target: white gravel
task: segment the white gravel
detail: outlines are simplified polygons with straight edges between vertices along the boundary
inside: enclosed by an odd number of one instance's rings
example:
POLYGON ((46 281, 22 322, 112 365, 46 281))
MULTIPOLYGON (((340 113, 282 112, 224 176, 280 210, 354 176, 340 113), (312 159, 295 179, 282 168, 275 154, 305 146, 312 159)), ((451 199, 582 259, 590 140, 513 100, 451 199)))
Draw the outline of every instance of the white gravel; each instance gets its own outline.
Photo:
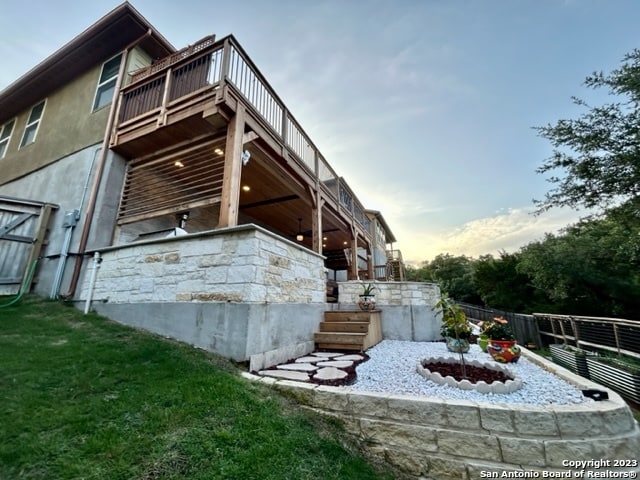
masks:
MULTIPOLYGON (((584 397, 579 389, 521 356, 517 363, 508 364, 508 368, 523 379, 523 387, 516 392, 505 394, 484 394, 474 391, 467 391, 431 382, 416 372, 416 365, 422 359, 435 356, 452 356, 458 358, 457 354, 448 352, 443 342, 417 342, 390 340, 384 340, 366 352, 371 359, 358 365, 356 382, 350 387, 357 390, 426 396, 440 398, 511 404, 558 405, 579 403, 593 400, 584 397)), ((470 351, 464 357, 468 359, 477 358, 483 361, 494 362, 489 355, 481 351, 477 345, 471 345, 470 351)))

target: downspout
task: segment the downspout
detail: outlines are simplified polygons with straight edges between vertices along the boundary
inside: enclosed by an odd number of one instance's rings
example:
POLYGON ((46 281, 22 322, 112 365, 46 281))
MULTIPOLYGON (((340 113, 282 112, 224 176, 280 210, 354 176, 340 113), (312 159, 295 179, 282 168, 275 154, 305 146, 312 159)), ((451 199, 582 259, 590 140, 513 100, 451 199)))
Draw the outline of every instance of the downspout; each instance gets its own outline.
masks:
POLYGON ((114 90, 110 111, 100 152, 98 163, 89 201, 87 207, 87 211, 78 249, 78 253, 75 259, 74 269, 70 283, 69 290, 62 296, 66 298, 72 298, 75 293, 81 270, 85 251, 95 211, 96 204, 108 152, 109 143, 115 120, 118 99, 121 88, 130 49, 132 48, 145 38, 152 35, 152 30, 148 29, 146 33, 126 47, 123 52, 118 76, 114 90))

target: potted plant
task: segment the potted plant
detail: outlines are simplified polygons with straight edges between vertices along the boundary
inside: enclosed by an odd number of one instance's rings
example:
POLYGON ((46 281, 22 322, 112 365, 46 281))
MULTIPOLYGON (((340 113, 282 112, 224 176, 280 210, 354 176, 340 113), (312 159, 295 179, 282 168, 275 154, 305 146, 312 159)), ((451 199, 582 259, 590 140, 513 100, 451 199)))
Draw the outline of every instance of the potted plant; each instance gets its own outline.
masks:
POLYGON ((358 305, 360 309, 365 311, 374 310, 376 305, 375 296, 372 292, 377 288, 371 283, 366 284, 362 281, 363 293, 359 295, 358 305))
POLYGON ((489 342, 487 349, 493 359, 501 363, 516 363, 520 357, 521 351, 515 339, 515 335, 509 326, 507 320, 502 317, 495 317, 491 320, 480 323, 481 333, 487 335, 489 342))
POLYGON ((465 314, 460 307, 451 300, 446 294, 442 294, 440 299, 434 308, 439 310, 442 315, 442 323, 440 333, 445 339, 448 350, 459 354, 462 378, 466 378, 466 367, 464 359, 464 353, 468 352, 470 347, 469 342, 472 332, 471 326, 467 320, 465 314))
POLYGON ((450 351, 458 353, 466 353, 469 349, 469 342, 472 332, 472 328, 466 318, 465 314, 458 305, 444 295, 436 305, 436 308, 440 309, 442 313, 442 323, 440 331, 442 336, 447 342, 447 347, 450 351))

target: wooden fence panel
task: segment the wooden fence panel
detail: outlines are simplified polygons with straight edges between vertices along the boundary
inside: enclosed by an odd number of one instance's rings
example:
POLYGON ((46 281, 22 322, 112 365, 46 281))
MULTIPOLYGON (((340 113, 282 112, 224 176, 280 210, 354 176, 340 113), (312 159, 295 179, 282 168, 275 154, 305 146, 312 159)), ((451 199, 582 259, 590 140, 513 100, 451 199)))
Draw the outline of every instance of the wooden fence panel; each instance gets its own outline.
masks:
POLYGON ((51 210, 58 207, 49 204, 0 196, 0 295, 9 295, 17 293, 20 289, 23 280, 30 266, 39 256, 44 240, 51 210))

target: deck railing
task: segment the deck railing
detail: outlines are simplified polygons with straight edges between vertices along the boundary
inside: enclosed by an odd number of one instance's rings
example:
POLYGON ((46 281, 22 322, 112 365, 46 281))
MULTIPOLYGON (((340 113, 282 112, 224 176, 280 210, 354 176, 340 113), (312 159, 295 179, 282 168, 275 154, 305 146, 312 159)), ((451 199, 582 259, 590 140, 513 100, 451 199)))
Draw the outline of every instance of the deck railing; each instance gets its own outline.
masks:
POLYGON ((589 350, 602 350, 630 356, 640 359, 640 322, 615 318, 576 316, 535 313, 535 317, 539 326, 540 334, 546 337, 553 343, 564 343, 589 350))
POLYGON ((217 41, 214 36, 206 37, 201 41, 133 74, 130 83, 122 89, 119 108, 119 124, 133 124, 138 117, 168 108, 182 97, 198 92, 207 93, 219 88, 224 84, 232 86, 262 120, 267 128, 279 139, 299 165, 315 177, 326 192, 363 227, 364 232, 369 235, 369 221, 364 213, 364 209, 344 180, 338 176, 236 40, 231 35, 217 41))

